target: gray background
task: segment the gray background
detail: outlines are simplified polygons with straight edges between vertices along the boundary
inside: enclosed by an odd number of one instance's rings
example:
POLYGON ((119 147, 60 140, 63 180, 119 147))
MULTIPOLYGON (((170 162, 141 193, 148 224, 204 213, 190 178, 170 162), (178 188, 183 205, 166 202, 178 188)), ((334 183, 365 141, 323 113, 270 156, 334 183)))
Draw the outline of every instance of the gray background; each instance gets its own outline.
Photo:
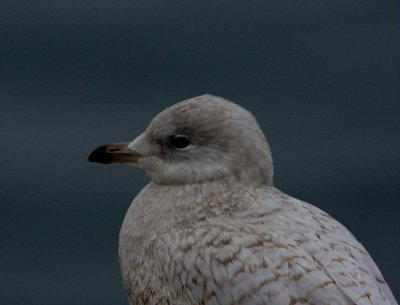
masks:
POLYGON ((144 173, 128 167, 91 164, 86 161, 89 152, 101 144, 132 139, 140 133, 155 114, 171 104, 193 96, 209 93, 225 97, 244 106, 256 115, 271 144, 275 161, 275 185, 285 192, 321 207, 347 226, 367 248, 381 269, 398 300, 400 299, 399 187, 400 173, 400 113, 399 96, 400 86, 399 2, 394 0, 278 1, 133 1, 80 0, 58 1, 20 1, 2 0, 0 6, 0 105, 1 166, 0 303, 6 305, 49 304, 127 304, 120 279, 117 252, 118 231, 129 202, 148 181, 144 173))

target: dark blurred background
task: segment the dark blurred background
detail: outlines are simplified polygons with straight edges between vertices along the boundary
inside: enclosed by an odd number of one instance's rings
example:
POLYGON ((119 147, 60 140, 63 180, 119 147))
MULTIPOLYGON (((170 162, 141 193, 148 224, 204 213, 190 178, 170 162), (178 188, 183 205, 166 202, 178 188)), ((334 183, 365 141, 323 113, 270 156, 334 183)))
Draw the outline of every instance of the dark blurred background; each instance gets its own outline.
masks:
POLYGON ((127 304, 120 279, 117 249, 119 228, 129 204, 148 179, 141 171, 129 167, 92 165, 85 160, 91 150, 102 144, 133 139, 144 129, 153 116, 166 107, 187 98, 206 93, 222 96, 240 104, 256 115, 271 144, 275 162, 275 185, 287 193, 314 204, 328 212, 348 227, 366 247, 380 268, 396 297, 400 300, 400 202, 400 101, 400 84, 399 1, 384 0, 288 1, 190 1, 118 0, 20 1, 2 0, 0 4, 0 125, 1 146, 0 303, 7 305, 47 305, 127 304))

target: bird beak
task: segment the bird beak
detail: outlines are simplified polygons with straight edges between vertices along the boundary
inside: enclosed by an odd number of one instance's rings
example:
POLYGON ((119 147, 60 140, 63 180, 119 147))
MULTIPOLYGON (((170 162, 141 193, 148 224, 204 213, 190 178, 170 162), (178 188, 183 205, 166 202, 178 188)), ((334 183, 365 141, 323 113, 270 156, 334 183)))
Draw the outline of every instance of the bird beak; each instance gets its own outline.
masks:
POLYGON ((93 162, 105 164, 114 163, 136 163, 137 161, 142 155, 131 149, 127 146, 132 142, 126 142, 122 143, 116 143, 104 145, 96 149, 89 155, 88 160, 89 162, 93 162))

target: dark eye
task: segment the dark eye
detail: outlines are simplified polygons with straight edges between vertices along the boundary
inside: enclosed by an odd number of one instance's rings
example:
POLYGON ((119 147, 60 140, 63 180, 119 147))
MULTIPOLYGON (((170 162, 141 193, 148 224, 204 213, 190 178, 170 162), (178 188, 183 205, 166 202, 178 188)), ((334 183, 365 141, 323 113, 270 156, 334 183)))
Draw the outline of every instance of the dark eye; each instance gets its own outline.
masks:
POLYGON ((191 144, 189 139, 187 136, 181 135, 175 135, 177 136, 172 136, 170 140, 172 145, 176 148, 181 149, 182 149, 190 145, 191 144))

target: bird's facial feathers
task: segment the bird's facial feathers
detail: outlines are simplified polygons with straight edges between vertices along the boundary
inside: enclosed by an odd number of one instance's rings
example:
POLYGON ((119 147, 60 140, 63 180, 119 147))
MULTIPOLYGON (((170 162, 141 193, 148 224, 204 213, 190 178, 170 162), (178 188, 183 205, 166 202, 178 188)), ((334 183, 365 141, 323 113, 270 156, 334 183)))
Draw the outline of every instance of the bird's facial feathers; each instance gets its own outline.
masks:
MULTIPOLYGON (((154 182, 161 184, 181 184, 200 183, 224 178, 230 176, 248 183, 254 182, 272 185, 272 161, 270 151, 265 138, 253 116, 247 111, 235 104, 218 97, 206 95, 184 101, 168 108, 155 117, 143 134, 126 146, 126 150, 138 157, 127 163, 143 168, 154 182)), ((113 158, 114 162, 120 162, 118 158, 113 158)), ((129 161, 129 157, 124 159, 129 161)))

